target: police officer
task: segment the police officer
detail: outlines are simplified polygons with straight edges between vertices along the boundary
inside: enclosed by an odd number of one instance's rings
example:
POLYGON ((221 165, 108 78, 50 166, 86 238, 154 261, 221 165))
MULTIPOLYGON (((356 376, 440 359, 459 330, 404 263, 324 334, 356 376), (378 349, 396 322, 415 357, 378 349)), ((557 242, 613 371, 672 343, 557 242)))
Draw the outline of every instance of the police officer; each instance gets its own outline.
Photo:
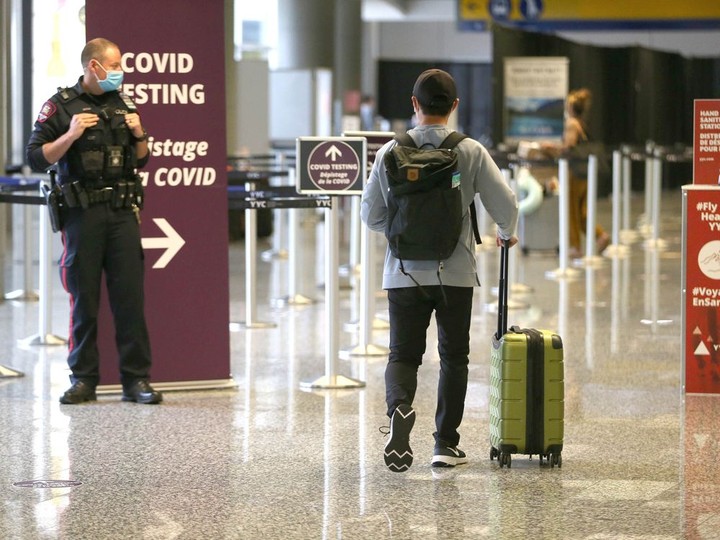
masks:
POLYGON ((72 385, 59 400, 64 404, 76 404, 96 399, 96 387, 99 382, 99 354, 97 345, 98 313, 102 275, 105 271, 109 303, 114 317, 116 342, 124 401, 151 404, 162 402, 162 395, 148 383, 151 361, 151 352, 144 312, 144 266, 139 223, 139 210, 142 205, 142 187, 135 169, 146 165, 149 156, 146 132, 133 102, 118 91, 123 78, 120 49, 107 39, 97 38, 88 42, 81 53, 83 73, 75 86, 61 89, 42 106, 26 149, 28 162, 34 170, 46 170, 57 162, 58 183, 62 191, 62 238, 64 250, 60 263, 61 280, 70 297, 71 313, 68 363, 72 385))

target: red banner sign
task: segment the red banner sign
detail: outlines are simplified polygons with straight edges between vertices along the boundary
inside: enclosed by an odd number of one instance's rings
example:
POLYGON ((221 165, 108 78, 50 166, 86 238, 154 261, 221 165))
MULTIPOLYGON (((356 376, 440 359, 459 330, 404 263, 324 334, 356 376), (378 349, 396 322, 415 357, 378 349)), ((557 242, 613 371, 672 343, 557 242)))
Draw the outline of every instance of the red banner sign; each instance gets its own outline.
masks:
POLYGON ((684 315, 683 319, 684 345, 684 367, 685 393, 720 393, 720 276, 720 186, 683 186, 684 208, 683 260, 684 270, 684 315))
MULTIPOLYGON (((146 310, 153 356, 152 381, 156 383, 227 381, 230 376, 229 325, 227 162, 225 113, 225 84, 224 3, 189 0, 123 0, 87 0, 86 5, 86 38, 103 37, 119 44, 125 76, 122 89, 137 105, 143 125, 150 135, 150 162, 141 172, 146 192, 146 204, 142 216, 142 234, 146 265, 146 310)), ((119 382, 111 316, 107 308, 100 321, 101 376, 103 385, 119 382)))
POLYGON ((693 184, 709 184, 716 185, 720 184, 720 100, 716 99, 694 100, 694 149, 693 184))

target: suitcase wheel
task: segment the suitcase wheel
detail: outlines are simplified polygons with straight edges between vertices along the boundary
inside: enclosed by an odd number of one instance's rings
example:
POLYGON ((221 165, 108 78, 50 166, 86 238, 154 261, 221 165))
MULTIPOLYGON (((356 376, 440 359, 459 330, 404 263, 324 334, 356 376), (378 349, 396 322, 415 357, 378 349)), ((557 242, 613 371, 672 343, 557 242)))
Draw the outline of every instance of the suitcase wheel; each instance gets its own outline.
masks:
POLYGON ((539 454, 540 460, 540 465, 543 466, 543 460, 546 460, 548 465, 550 465, 552 469, 557 465, 560 469, 562 465, 562 460, 561 453, 552 453, 550 454, 539 454))
POLYGON ((501 453, 499 458, 500 468, 503 468, 503 466, 508 466, 506 467, 511 468, 511 460, 512 462, 511 454, 508 452, 504 452, 502 453, 501 453))
POLYGON ((490 459, 492 462, 495 458, 499 458, 499 454, 500 455, 497 449, 493 447, 491 447, 490 450, 490 459))

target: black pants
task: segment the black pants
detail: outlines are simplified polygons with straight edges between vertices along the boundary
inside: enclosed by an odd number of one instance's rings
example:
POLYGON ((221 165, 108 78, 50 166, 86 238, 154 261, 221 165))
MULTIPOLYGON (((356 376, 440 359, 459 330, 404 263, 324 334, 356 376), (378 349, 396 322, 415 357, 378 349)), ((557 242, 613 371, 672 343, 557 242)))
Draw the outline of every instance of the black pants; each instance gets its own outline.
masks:
POLYGON ((105 274, 108 297, 115 325, 115 336, 122 385, 126 387, 136 379, 148 377, 151 363, 150 345, 144 313, 144 264, 139 225, 131 209, 112 210, 108 204, 98 204, 84 210, 77 208, 70 209, 62 233, 64 252, 60 261, 61 280, 70 297, 71 314, 68 364, 71 370, 71 382, 82 380, 95 387, 99 381, 99 353, 97 345, 98 318, 103 270, 105 274))
POLYGON ((424 286, 425 296, 419 287, 388 289, 390 325, 390 352, 385 374, 387 408, 390 417, 399 404, 412 404, 417 390, 417 372, 426 348, 426 333, 434 310, 438 333, 438 350, 440 358, 440 368, 435 421, 437 430, 434 435, 437 442, 450 446, 457 446, 460 437, 457 430, 462 420, 468 379, 469 332, 471 319, 473 288, 443 286, 448 303, 445 303, 440 286, 424 286))

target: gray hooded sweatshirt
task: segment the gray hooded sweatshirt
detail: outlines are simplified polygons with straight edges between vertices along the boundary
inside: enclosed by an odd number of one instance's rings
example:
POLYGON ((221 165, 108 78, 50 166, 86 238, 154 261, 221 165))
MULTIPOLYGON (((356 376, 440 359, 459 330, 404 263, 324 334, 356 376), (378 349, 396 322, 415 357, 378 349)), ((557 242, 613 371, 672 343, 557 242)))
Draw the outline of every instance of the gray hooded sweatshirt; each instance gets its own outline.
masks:
MULTIPOLYGON (((479 142, 467 137, 455 147, 458 157, 461 179, 462 201, 466 211, 459 241, 452 255, 444 261, 425 261, 403 260, 403 267, 412 278, 402 273, 399 260, 392 256, 388 248, 386 252, 382 287, 386 289, 416 286, 412 277, 421 285, 440 285, 462 287, 472 287, 479 284, 476 268, 475 241, 472 229, 469 205, 474 200, 475 194, 479 194, 481 202, 498 227, 498 236, 508 240, 515 232, 518 214, 518 207, 515 195, 508 185, 499 169, 485 148, 479 142), (437 280, 439 271, 441 281, 437 280)), ((384 154, 397 143, 393 140, 383 146, 377 153, 368 182, 363 190, 361 206, 361 219, 372 230, 384 233, 388 215, 387 203, 388 191, 388 181, 384 165, 384 154)), ((419 148, 428 143, 437 148, 453 130, 444 125, 419 125, 408 132, 419 148)))

